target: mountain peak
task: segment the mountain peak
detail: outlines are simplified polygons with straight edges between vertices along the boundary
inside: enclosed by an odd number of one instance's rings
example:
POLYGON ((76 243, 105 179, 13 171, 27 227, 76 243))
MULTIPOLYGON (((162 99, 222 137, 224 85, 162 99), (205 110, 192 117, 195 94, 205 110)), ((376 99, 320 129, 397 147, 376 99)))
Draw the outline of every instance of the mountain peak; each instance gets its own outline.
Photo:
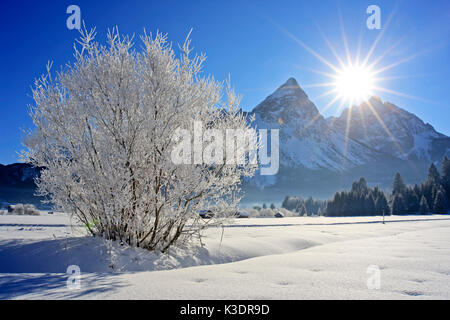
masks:
POLYGON ((274 99, 292 96, 300 98, 308 98, 306 94, 301 88, 295 78, 291 77, 283 84, 271 95, 267 98, 276 98, 274 99))
POLYGON ((283 84, 279 87, 261 103, 254 108, 253 112, 262 118, 268 121, 281 122, 286 124, 292 121, 298 122, 297 120, 309 121, 318 115, 318 111, 316 107, 309 99, 305 92, 301 88, 295 78, 291 77, 283 84))
POLYGON ((299 86, 298 83, 295 78, 291 77, 285 82, 285 84, 283 86, 287 85, 292 86, 299 86))
POLYGON ((379 97, 375 95, 374 95, 370 97, 369 100, 370 101, 376 101, 382 103, 383 103, 382 99, 379 97))

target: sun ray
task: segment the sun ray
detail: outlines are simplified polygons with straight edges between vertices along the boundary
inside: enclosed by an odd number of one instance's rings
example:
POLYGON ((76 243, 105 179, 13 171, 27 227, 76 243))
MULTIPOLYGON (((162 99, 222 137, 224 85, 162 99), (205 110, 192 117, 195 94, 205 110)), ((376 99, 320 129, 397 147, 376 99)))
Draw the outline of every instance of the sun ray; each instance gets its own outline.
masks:
POLYGON ((391 64, 387 66, 381 68, 376 71, 375 74, 378 74, 389 70, 402 64, 410 61, 416 58, 417 57, 430 52, 431 50, 432 49, 427 49, 416 53, 398 61, 391 64))
POLYGON ((342 60, 337 53, 337 52, 332 44, 326 36, 322 31, 320 27, 316 24, 316 26, 318 29, 321 35, 328 47, 335 57, 341 67, 341 68, 345 66, 344 62, 342 60))
POLYGON ((335 82, 326 82, 322 83, 308 84, 302 85, 302 88, 307 88, 324 87, 331 87, 335 85, 335 82))
POLYGON ((410 95, 400 92, 393 90, 392 90, 378 86, 375 86, 375 89, 378 91, 384 92, 395 95, 412 100, 415 100, 420 102, 429 103, 427 104, 442 105, 434 101, 424 99, 414 96, 410 95))
POLYGON ((336 88, 329 90, 322 94, 313 98, 315 100, 317 100, 323 98, 332 94, 333 93, 337 92, 337 89, 336 88))
POLYGON ((415 164, 409 160, 411 159, 408 159, 407 155, 403 149, 398 142, 394 135, 392 135, 392 134, 383 121, 376 110, 373 106, 370 101, 367 101, 367 104, 377 119, 377 120, 390 137, 394 144, 401 154, 407 161, 410 166, 416 173, 418 172, 418 168, 414 165, 415 164))
POLYGON ((393 76, 381 77, 377 77, 377 80, 382 81, 394 80, 403 79, 419 78, 424 77, 429 77, 435 75, 434 73, 424 73, 420 74, 402 75, 393 76))
POLYGON ((390 131, 370 101, 369 99, 367 102, 366 102, 374 116, 375 116, 377 120, 382 127, 389 136, 393 142, 399 150, 402 155, 406 154, 405 153, 397 141, 397 140, 390 131))
POLYGON ((297 37, 279 25, 273 22, 272 22, 278 29, 288 36, 298 44, 301 46, 320 61, 329 67, 336 72, 339 70, 337 67, 327 60, 320 55, 302 41, 297 37))
POLYGON ((320 75, 323 75, 327 77, 336 79, 337 78, 336 74, 334 74, 330 73, 315 69, 308 67, 304 67, 297 65, 293 65, 297 68, 301 70, 307 70, 320 75))
POLYGON ((392 45, 386 49, 383 53, 373 60, 373 61, 368 67, 372 69, 388 54, 392 52, 392 50, 399 46, 401 42, 406 38, 404 37, 401 38, 401 39, 397 41, 392 45))
POLYGON ((347 153, 348 143, 350 130, 352 113, 352 105, 350 101, 347 111, 346 127, 345 134, 344 146, 342 163, 342 167, 344 167, 347 155, 347 153))
POLYGON ((364 136, 367 137, 367 127, 365 121, 365 117, 363 108, 361 106, 361 105, 358 107, 361 118, 361 122, 363 127, 364 132, 364 136))
MULTIPOLYGON (((330 121, 329 125, 328 123, 329 128, 332 128, 334 124, 334 122, 338 119, 337 117, 333 117, 330 121)), ((341 101, 337 108, 336 107, 337 112, 338 110, 339 112, 345 103, 345 100, 341 100, 341 101)), ((324 111, 323 109, 322 112, 324 111)))

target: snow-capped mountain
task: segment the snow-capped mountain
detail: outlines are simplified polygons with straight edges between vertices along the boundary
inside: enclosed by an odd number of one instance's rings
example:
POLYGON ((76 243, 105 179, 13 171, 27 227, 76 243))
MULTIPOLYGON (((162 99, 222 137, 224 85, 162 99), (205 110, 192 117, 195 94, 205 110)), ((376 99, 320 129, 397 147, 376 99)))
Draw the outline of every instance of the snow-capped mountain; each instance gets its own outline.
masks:
POLYGON ((280 173, 273 177, 256 176, 250 184, 282 192, 282 189, 291 190, 290 195, 298 192, 296 186, 302 185, 301 189, 311 195, 328 196, 361 176, 365 176, 369 182, 385 187, 389 186, 396 171, 400 171, 409 183, 419 181, 423 175, 431 161, 440 161, 445 154, 450 154, 450 138, 436 131, 430 124, 426 124, 416 116, 388 102, 382 102, 378 97, 373 97, 367 102, 353 108, 344 110, 339 117, 324 118, 294 78, 290 78, 248 114, 255 117, 254 123, 257 128, 280 129, 280 173), (414 170, 408 165, 414 162, 414 170), (352 117, 347 121, 349 113, 352 117), (319 195, 314 189, 320 190, 319 195), (347 135, 347 122, 349 126, 347 135))
POLYGON ((300 87, 295 79, 291 78, 256 107, 252 112, 255 116, 255 123, 258 128, 280 129, 280 164, 286 167, 304 167, 310 169, 317 169, 326 168, 336 170, 348 169, 357 165, 363 164, 380 157, 381 153, 377 150, 361 143, 357 140, 350 138, 346 144, 345 133, 330 127, 328 122, 319 112, 314 104, 300 87))

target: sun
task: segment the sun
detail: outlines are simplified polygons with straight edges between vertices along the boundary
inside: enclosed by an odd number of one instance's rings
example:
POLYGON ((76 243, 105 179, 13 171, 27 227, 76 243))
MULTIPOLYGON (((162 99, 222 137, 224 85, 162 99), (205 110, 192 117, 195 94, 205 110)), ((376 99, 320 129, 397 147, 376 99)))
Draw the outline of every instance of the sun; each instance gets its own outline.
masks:
POLYGON ((362 65, 348 65, 340 69, 336 72, 334 86, 339 98, 348 102, 350 105, 355 104, 359 104, 371 97, 374 93, 375 85, 375 74, 369 68, 362 65))
MULTIPOLYGON (((339 16, 342 39, 345 49, 345 56, 339 55, 332 42, 322 32, 318 26, 319 31, 337 63, 330 61, 315 51, 295 35, 279 25, 272 22, 276 27, 331 70, 327 71, 314 69, 306 66, 296 66, 302 70, 306 69, 325 77, 326 81, 305 85, 309 87, 330 87, 324 93, 316 97, 316 99, 332 96, 329 102, 321 108, 321 112, 307 123, 306 129, 314 123, 329 109, 337 104, 336 112, 340 112, 347 117, 346 122, 345 142, 343 152, 346 156, 351 123, 352 112, 343 113, 344 107, 351 111, 353 107, 363 106, 367 108, 358 108, 362 119, 362 124, 365 128, 365 112, 372 114, 386 133, 396 144, 399 151, 403 154, 402 149, 378 113, 377 109, 373 106, 370 98, 381 93, 385 93, 422 101, 422 99, 382 86, 383 82, 395 79, 404 78, 409 79, 414 76, 383 76, 382 74, 427 52, 415 52, 409 56, 380 67, 380 62, 402 43, 401 39, 394 43, 378 56, 374 55, 376 48, 388 28, 389 23, 393 18, 394 11, 388 18, 383 30, 376 37, 364 56, 361 51, 363 49, 361 34, 356 49, 356 55, 352 55, 347 39, 341 14, 339 16)), ((332 127, 336 116, 328 124, 332 127)), ((342 161, 347 161, 345 156, 342 161)))

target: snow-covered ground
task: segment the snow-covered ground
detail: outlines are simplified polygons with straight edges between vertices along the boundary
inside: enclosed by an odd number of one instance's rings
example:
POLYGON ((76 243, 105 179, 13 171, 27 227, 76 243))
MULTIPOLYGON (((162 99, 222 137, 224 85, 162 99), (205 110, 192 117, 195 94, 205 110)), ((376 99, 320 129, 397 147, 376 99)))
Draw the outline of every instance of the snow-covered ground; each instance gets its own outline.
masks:
POLYGON ((40 216, 0 216, 0 299, 65 298, 100 299, 409 299, 450 299, 450 216, 395 216, 386 218, 386 224, 382 224, 380 217, 328 218, 323 217, 265 218, 237 219, 233 225, 208 230, 203 240, 205 247, 189 253, 181 249, 174 249, 167 255, 157 255, 106 241, 83 236, 82 228, 72 225, 68 216, 59 212, 52 215, 44 213, 40 216), (67 285, 68 276, 66 272, 68 265, 78 265, 81 271, 81 289, 70 289, 67 285), (379 270, 379 289, 372 287, 375 282, 379 270))

